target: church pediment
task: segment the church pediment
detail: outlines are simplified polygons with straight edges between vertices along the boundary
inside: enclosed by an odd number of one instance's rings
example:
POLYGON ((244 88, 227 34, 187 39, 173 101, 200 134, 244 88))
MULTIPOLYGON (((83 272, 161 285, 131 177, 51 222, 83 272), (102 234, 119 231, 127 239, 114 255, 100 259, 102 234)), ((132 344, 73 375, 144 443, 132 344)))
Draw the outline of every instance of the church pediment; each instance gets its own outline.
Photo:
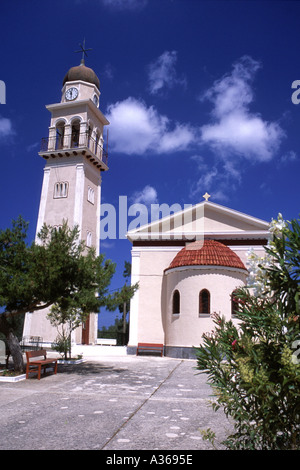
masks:
POLYGON ((218 239, 255 239, 268 238, 268 233, 269 223, 262 220, 211 202, 204 201, 196 205, 188 207, 183 210, 170 214, 149 224, 137 228, 133 230, 128 231, 127 238, 133 242, 139 240, 192 240, 199 239, 204 237, 218 239))

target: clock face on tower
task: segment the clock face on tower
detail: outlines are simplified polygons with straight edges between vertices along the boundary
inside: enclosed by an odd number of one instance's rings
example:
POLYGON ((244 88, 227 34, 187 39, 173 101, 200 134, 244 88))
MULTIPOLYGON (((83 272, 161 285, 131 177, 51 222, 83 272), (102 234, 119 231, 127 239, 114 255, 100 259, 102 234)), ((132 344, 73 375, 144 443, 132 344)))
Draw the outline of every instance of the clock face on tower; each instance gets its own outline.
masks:
POLYGON ((74 87, 73 87, 71 88, 70 88, 66 91, 65 96, 68 101, 73 100, 75 100, 77 98, 78 94, 78 89, 74 87))

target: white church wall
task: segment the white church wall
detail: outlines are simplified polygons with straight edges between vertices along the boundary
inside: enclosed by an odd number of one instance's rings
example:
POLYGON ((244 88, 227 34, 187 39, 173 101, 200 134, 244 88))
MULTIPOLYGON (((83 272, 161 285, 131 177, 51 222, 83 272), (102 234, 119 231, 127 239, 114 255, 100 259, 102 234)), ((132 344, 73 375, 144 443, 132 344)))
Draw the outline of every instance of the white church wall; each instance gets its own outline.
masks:
POLYGON ((52 327, 50 321, 46 318, 49 311, 49 308, 41 310, 26 314, 25 319, 23 331, 23 336, 37 336, 41 337, 43 341, 50 343, 54 342, 58 334, 56 328, 52 327))
POLYGON ((64 158, 59 163, 56 161, 54 165, 51 161, 45 168, 50 168, 50 174, 48 180, 48 197, 45 205, 44 222, 48 224, 57 226, 62 223, 63 219, 71 221, 73 224, 75 194, 76 172, 76 165, 79 161, 75 162, 71 157, 70 161, 64 158), (55 197, 54 190, 55 192, 55 184, 59 182, 63 182, 67 183, 67 197, 55 197))
POLYGON ((139 288, 134 297, 131 303, 130 318, 130 330, 129 347, 135 347, 140 342, 164 343, 165 335, 163 325, 163 315, 162 308, 164 292, 162 287, 163 281, 163 272, 169 265, 175 255, 182 247, 158 248, 160 247, 145 247, 141 248, 137 247, 132 249, 132 283, 136 278, 139 282, 139 288))
POLYGON ((235 246, 233 245, 229 247, 232 251, 236 253, 244 264, 247 269, 247 260, 248 262, 247 255, 248 251, 252 248, 253 248, 255 252, 259 257, 263 257, 266 253, 263 246, 259 245, 255 246, 250 245, 246 246, 235 246))

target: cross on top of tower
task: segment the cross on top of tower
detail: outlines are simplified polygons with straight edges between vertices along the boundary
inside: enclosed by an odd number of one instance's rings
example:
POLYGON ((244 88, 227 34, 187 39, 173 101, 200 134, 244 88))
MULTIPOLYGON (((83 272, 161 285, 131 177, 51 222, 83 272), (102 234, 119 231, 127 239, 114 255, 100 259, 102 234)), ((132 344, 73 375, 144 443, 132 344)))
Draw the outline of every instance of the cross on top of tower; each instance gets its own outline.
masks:
POLYGON ((82 55, 81 64, 85 65, 84 58, 85 54, 87 57, 87 51, 91 51, 93 49, 89 48, 85 48, 85 38, 83 41, 83 44, 79 44, 80 48, 80 50, 74 52, 77 53, 82 53, 82 55))

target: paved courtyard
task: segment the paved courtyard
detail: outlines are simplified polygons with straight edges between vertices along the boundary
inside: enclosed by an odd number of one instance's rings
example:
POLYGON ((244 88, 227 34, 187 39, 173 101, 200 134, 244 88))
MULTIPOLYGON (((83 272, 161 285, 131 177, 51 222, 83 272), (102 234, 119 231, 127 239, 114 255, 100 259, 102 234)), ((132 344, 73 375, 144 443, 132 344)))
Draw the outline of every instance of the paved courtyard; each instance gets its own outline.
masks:
POLYGON ((57 375, 49 373, 39 381, 35 376, 17 383, 0 383, 0 450, 22 449, 81 450, 194 450, 214 449, 211 443, 202 439, 200 430, 209 428, 215 432, 217 437, 215 444, 216 449, 222 449, 221 442, 230 430, 230 425, 222 411, 214 412, 209 403, 212 399, 210 387, 206 383, 205 376, 196 372, 196 361, 144 356, 127 356, 112 347, 109 353, 109 348, 97 349, 98 354, 95 358, 90 351, 84 364, 72 365, 59 365, 57 375), (107 351, 102 356, 99 351, 107 351))

